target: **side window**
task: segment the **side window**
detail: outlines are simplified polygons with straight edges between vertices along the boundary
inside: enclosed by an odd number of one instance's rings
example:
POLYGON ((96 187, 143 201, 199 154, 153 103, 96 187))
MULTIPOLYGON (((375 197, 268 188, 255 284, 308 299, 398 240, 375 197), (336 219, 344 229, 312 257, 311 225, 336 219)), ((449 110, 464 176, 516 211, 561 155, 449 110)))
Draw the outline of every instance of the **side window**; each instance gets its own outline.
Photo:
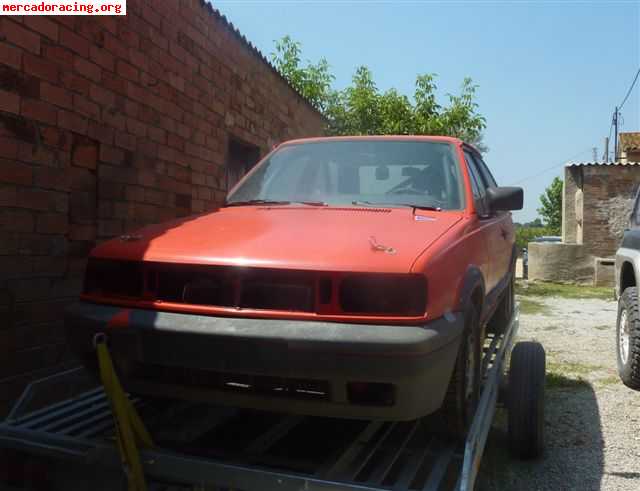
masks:
POLYGON ((475 159, 478 164, 479 164, 480 170, 486 182, 489 187, 496 187, 498 186, 493 176, 489 170, 485 162, 481 158, 477 157, 475 159))
POLYGON ((474 197, 474 202, 479 215, 482 217, 487 216, 487 210, 485 200, 485 192, 486 186, 478 170, 474 159, 472 155, 465 151, 465 158, 470 175, 472 184, 472 189, 474 197))

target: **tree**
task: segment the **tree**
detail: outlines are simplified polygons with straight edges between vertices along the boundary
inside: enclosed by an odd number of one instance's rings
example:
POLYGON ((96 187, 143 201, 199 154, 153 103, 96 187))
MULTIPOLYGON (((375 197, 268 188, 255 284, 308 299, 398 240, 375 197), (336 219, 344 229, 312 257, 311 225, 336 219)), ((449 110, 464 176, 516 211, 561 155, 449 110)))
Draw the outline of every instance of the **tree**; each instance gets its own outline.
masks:
POLYGON ((563 180, 556 176, 540 197, 541 207, 537 210, 542 217, 546 226, 553 231, 554 234, 559 234, 561 230, 562 216, 562 200, 563 180))
POLYGON ((323 57, 316 65, 308 61, 305 67, 301 65, 301 44, 286 36, 276 43, 276 51, 270 55, 275 67, 303 97, 328 118, 328 133, 335 135, 408 134, 423 134, 457 136, 475 145, 482 151, 487 150, 482 141, 482 133, 486 125, 485 119, 477 112, 478 108, 475 98, 477 87, 470 78, 464 78, 460 95, 447 94, 448 105, 442 106, 436 101, 436 74, 417 75, 413 100, 392 88, 382 94, 376 85, 372 73, 366 65, 357 67, 351 85, 342 90, 336 90, 331 87, 334 77, 330 72, 328 62, 323 57))

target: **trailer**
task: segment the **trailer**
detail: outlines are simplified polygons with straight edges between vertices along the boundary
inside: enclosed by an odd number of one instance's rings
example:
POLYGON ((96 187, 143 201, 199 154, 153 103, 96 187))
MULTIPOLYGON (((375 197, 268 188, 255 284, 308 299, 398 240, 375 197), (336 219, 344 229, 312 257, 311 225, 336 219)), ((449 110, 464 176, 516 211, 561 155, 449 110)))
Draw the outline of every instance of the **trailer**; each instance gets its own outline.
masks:
MULTIPOLYGON (((152 448, 140 449, 139 457, 149 489, 222 489, 250 491, 409 490, 442 490, 469 491, 474 489, 482 456, 497 406, 501 404, 507 408, 509 417, 509 444, 515 456, 522 458, 536 458, 543 450, 545 355, 541 344, 527 342, 514 345, 519 323, 517 306, 506 332, 489 335, 484 347, 482 388, 479 405, 465 442, 446 438, 438 432, 438 416, 407 422, 366 421, 268 413, 147 397, 127 395, 157 444, 152 448)), ((109 400, 102 385, 95 386, 83 369, 78 368, 30 383, 0 428, 0 447, 52 461, 51 489, 122 489, 127 467, 123 468, 115 435, 116 424, 109 400)))

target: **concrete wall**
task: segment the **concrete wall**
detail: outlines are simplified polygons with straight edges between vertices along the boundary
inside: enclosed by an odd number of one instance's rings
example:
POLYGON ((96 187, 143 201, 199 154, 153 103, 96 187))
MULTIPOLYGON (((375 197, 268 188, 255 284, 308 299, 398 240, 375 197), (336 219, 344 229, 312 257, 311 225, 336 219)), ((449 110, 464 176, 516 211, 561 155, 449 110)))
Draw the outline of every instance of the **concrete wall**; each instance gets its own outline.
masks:
POLYGON ((528 278, 532 280, 539 280, 561 282, 592 283, 594 268, 593 258, 587 253, 585 247, 579 244, 551 243, 528 243, 528 259, 529 265, 528 278))
POLYGON ((562 222, 562 232, 563 242, 573 244, 578 243, 578 225, 576 213, 576 195, 582 190, 582 175, 580 167, 565 167, 565 177, 563 183, 563 199, 562 222))
POLYGON ((211 7, 198 0, 128 0, 128 16, 1 17, 0 22, 0 417, 29 380, 66 367, 69 362, 61 324, 63 309, 80 291, 87 252, 99 241, 148 224, 213 208, 225 197, 225 161, 230 137, 257 146, 264 155, 274 143, 293 137, 321 135, 324 121, 211 7))

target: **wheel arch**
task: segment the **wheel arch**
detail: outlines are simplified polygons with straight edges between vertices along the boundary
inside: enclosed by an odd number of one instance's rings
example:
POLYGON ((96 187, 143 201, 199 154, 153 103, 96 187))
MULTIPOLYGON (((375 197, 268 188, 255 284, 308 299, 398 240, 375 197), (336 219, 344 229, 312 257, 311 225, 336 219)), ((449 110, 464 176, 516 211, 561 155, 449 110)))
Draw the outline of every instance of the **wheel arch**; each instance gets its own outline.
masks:
POLYGON ((485 291, 485 282, 481 271, 477 267, 473 266, 468 268, 462 281, 458 303, 458 310, 463 311, 471 303, 475 305, 478 309, 478 312, 482 318, 482 308, 484 307, 485 291))
POLYGON ((626 288, 633 287, 637 286, 637 281, 634 266, 629 260, 625 260, 622 265, 620 270, 619 289, 621 295, 626 288))

